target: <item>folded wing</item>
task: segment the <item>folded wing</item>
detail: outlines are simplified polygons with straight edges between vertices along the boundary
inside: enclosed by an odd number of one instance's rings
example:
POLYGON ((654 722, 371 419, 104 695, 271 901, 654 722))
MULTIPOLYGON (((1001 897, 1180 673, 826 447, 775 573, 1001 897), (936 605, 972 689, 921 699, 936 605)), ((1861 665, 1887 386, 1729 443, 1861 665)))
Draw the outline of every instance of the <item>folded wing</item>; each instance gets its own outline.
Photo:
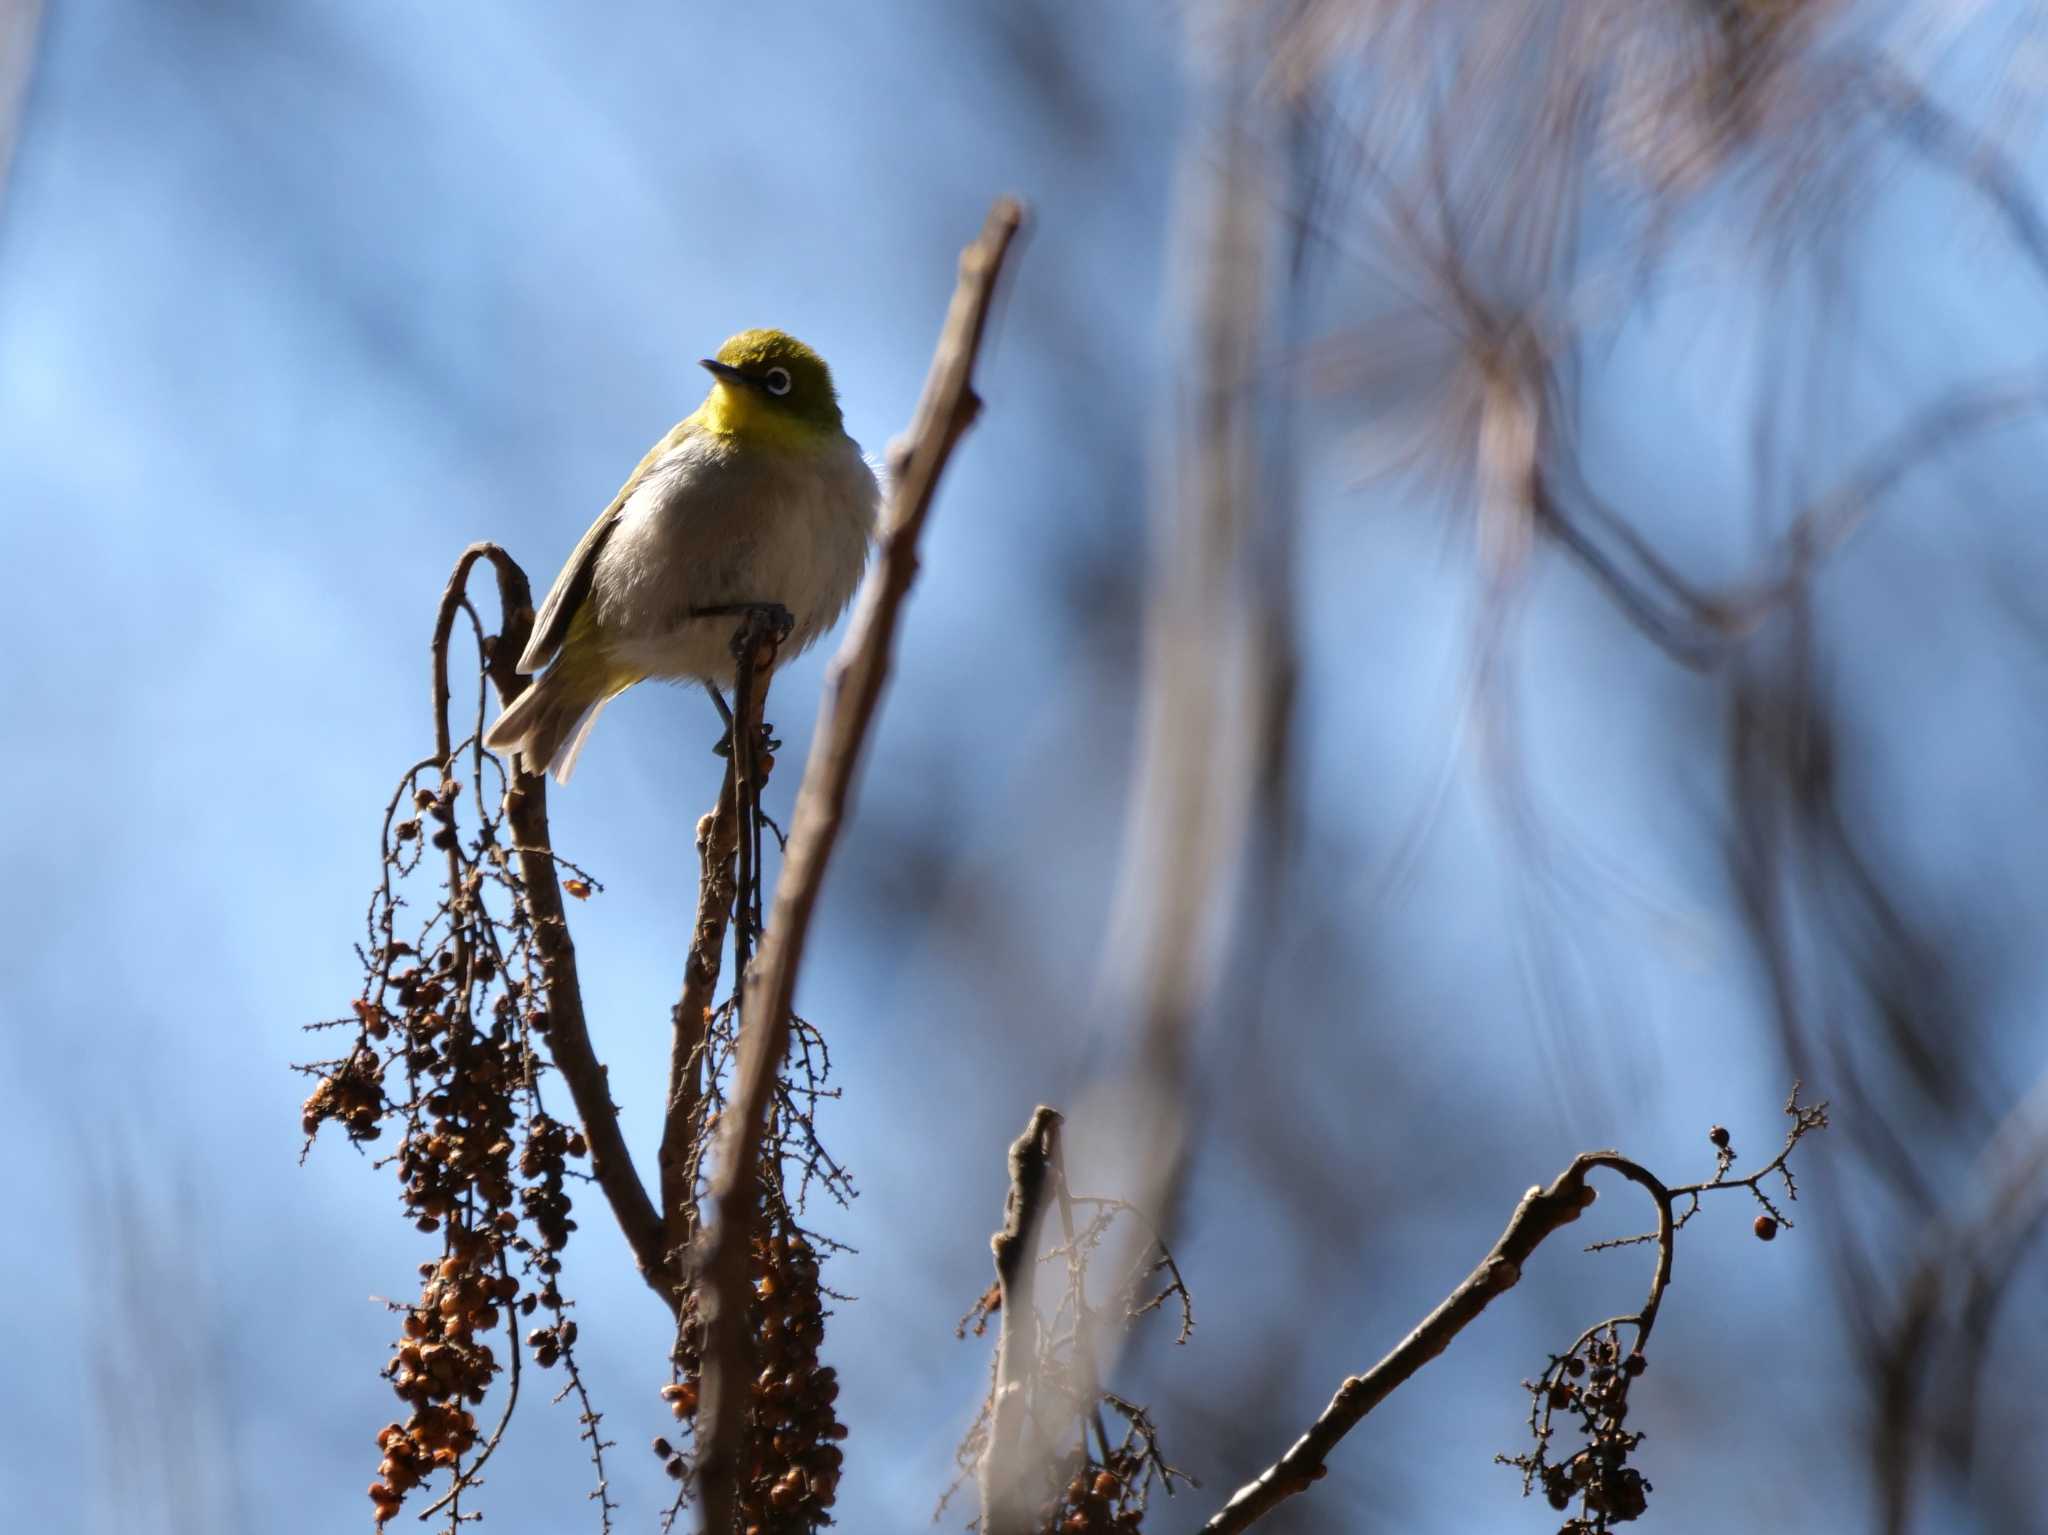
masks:
POLYGON ((681 442, 690 423, 680 423, 647 453, 605 511, 592 524, 561 570, 536 615, 531 637, 517 664, 517 671, 528 675, 540 671, 559 652, 575 616, 589 595, 599 554, 616 527, 626 502, 654 467, 681 442))

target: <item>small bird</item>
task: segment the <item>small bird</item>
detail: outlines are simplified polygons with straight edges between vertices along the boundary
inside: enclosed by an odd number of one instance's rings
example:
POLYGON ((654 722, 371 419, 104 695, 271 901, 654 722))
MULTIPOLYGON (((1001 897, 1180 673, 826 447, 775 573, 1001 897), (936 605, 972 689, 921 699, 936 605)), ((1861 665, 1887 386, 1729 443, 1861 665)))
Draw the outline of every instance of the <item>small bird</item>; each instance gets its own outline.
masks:
POLYGON ((537 613, 530 641, 516 666, 524 674, 548 668, 488 729, 485 745, 518 754, 525 772, 551 771, 565 784, 598 712, 610 698, 646 678, 698 680, 727 714, 719 689, 733 684, 736 663, 729 647, 744 608, 780 605, 794 621, 778 655, 793 657, 833 625, 851 598, 865 564, 880 498, 875 474, 844 427, 831 373, 817 352, 780 330, 741 331, 701 364, 715 380, 703 404, 655 445, 573 551, 537 613))

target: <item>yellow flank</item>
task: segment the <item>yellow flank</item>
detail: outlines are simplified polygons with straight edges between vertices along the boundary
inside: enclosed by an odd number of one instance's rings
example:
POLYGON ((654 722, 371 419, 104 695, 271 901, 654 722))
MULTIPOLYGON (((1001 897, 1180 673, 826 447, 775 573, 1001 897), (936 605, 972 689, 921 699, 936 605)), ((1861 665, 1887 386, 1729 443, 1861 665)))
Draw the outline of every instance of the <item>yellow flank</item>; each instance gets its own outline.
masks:
POLYGON ((594 603, 585 603, 573 617, 556 669, 564 673, 564 681, 572 692, 605 700, 646 678, 642 669, 617 662, 609 655, 598 632, 594 603))
POLYGON ((684 423, 717 435, 742 439, 750 445, 788 450, 813 449, 831 442, 835 435, 781 407, 774 400, 755 389, 717 381, 700 409, 684 423))

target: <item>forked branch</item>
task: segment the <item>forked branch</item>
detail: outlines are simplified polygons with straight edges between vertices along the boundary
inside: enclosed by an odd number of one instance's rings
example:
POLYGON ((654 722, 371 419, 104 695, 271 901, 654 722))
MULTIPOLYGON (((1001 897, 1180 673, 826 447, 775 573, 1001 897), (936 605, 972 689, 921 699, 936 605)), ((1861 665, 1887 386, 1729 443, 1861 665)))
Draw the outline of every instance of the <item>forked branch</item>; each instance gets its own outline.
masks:
MULTIPOLYGON (((609 1091, 607 1074, 592 1048, 582 1001, 575 949, 566 922, 562 892, 548 824, 544 775, 519 773, 509 781, 504 803, 541 959, 549 1053, 570 1092, 590 1148, 591 1172, 610 1204, 643 1278, 672 1309, 677 1305, 674 1288, 664 1268, 661 1219, 632 1162, 609 1091)), ((443 598, 434 638, 437 745, 445 767, 450 748, 446 720, 448 685, 445 657, 449 633, 472 567, 481 559, 492 563, 498 578, 502 628, 487 660, 489 676, 507 707, 531 684, 513 663, 525 647, 534 616, 529 581, 517 563, 498 545, 481 541, 468 547, 458 560, 443 598)))

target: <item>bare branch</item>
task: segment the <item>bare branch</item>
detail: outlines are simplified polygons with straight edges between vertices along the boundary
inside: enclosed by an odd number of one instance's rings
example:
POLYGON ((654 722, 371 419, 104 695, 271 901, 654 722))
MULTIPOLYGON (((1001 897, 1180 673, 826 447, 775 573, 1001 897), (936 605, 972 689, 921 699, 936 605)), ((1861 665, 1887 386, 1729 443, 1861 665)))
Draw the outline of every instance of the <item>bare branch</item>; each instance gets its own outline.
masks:
MULTIPOLYGON (((1633 1328, 1636 1372, 1671 1280, 1678 1229, 1684 1219, 1675 1208, 1679 1198, 1690 1199, 1689 1214, 1704 1193, 1743 1188, 1771 1208, 1758 1185, 1773 1172, 1784 1178, 1790 1191, 1789 1153, 1808 1134, 1827 1127, 1828 1104, 1801 1105, 1796 1083, 1784 1108, 1792 1120, 1782 1150, 1758 1172, 1740 1180, 1727 1177, 1735 1158, 1724 1131, 1712 1132, 1717 1151, 1716 1175, 1705 1182, 1669 1188, 1643 1166, 1613 1151, 1581 1153, 1548 1189, 1533 1186, 1524 1196, 1499 1240, 1469 1275, 1394 1350, 1364 1374, 1347 1378, 1312 1427, 1271 1467, 1240 1489, 1202 1529, 1202 1535, 1244 1531, 1290 1496, 1303 1491, 1325 1474, 1325 1457, 1343 1437, 1388 1396, 1434 1358, 1501 1293, 1519 1283, 1523 1267, 1536 1248, 1595 1201, 1596 1192, 1585 1180, 1595 1170, 1611 1171, 1644 1189, 1657 1211, 1657 1230, 1648 1237, 1596 1244, 1592 1250, 1653 1240, 1659 1252, 1648 1292, 1639 1312, 1598 1322, 1553 1362, 1553 1371, 1603 1333, 1615 1344, 1613 1359, 1622 1359, 1615 1334, 1622 1325, 1633 1328)), ((1516 1459, 1533 1477, 1542 1461, 1516 1459)), ((1760 1238, 1774 1234, 1758 1227, 1760 1238)))
POLYGON ((705 1247, 698 1300, 706 1338, 699 1469, 708 1529, 722 1535, 731 1529, 747 1385, 735 1369, 742 1350, 747 1268, 761 1142, 781 1061, 787 1050, 795 981, 823 876, 845 817, 852 781, 889 670, 897 619, 917 568, 917 544, 941 474, 979 405, 970 383, 1005 256, 1022 223, 1022 206, 1007 198, 995 204, 979 238, 963 253, 959 282, 910 431, 891 448, 890 479, 875 563, 867 575, 847 639, 828 672, 818 728, 798 796, 768 929, 756 962, 744 980, 736 1094, 724 1122, 714 1197, 718 1219, 705 1247))
MULTIPOLYGON (((507 784, 504 807, 532 916, 546 994, 546 1034, 551 1056, 571 1094, 590 1149, 592 1175, 603 1190, 645 1280, 673 1311, 678 1301, 664 1268, 661 1220, 634 1167, 609 1092, 607 1074, 592 1048, 583 1008, 574 945, 569 933, 547 819, 544 775, 520 773, 507 784)), ((502 617, 500 634, 488 658, 488 671, 504 705, 512 703, 530 683, 513 665, 524 647, 533 619, 531 588, 522 568, 497 544, 481 542, 470 545, 458 560, 443 597, 434 636, 437 748, 445 770, 450 749, 447 715, 448 685, 445 660, 449 635, 471 569, 480 558, 489 560, 497 572, 502 617)))
POLYGON ((996 1270, 1000 1330, 989 1434, 980 1469, 983 1535, 1027 1535, 1033 1521, 1028 1474, 1035 1469, 1037 1446, 1026 1437, 1033 1420, 1038 1356, 1034 1247, 1037 1228, 1057 1179, 1051 1176, 1062 1118, 1058 1112, 1041 1104, 1009 1151, 1010 1191, 1006 1202, 1004 1226, 990 1241, 996 1270))
MULTIPOLYGON (((1202 1535, 1225 1535, 1246 1529, 1289 1497, 1304 1491, 1326 1473, 1325 1458, 1338 1442, 1383 1400, 1432 1360, 1500 1294, 1518 1284, 1524 1264, 1545 1239, 1577 1218, 1596 1196, 1585 1177, 1599 1167, 1614 1171, 1646 1188, 1658 1202, 1668 1229, 1670 1195, 1649 1171, 1613 1152, 1583 1153, 1546 1189, 1532 1187, 1522 1198, 1501 1237, 1471 1273, 1386 1357, 1363 1374, 1347 1378, 1309 1430, 1274 1464, 1238 1491, 1202 1528, 1202 1535)), ((1671 1244, 1667 1228, 1648 1299, 1635 1321, 1640 1337, 1647 1336, 1670 1276, 1671 1244)))
POLYGON ((735 757, 729 758, 716 807, 699 822, 695 838, 700 864, 698 903, 681 995, 672 1013, 672 1040, 666 1115, 659 1155, 661 1206, 667 1250, 680 1262, 695 1239, 698 1213, 695 1195, 702 1139, 699 1132, 705 1093, 709 1017, 720 975, 723 948, 735 897, 734 874, 738 845, 735 757))

